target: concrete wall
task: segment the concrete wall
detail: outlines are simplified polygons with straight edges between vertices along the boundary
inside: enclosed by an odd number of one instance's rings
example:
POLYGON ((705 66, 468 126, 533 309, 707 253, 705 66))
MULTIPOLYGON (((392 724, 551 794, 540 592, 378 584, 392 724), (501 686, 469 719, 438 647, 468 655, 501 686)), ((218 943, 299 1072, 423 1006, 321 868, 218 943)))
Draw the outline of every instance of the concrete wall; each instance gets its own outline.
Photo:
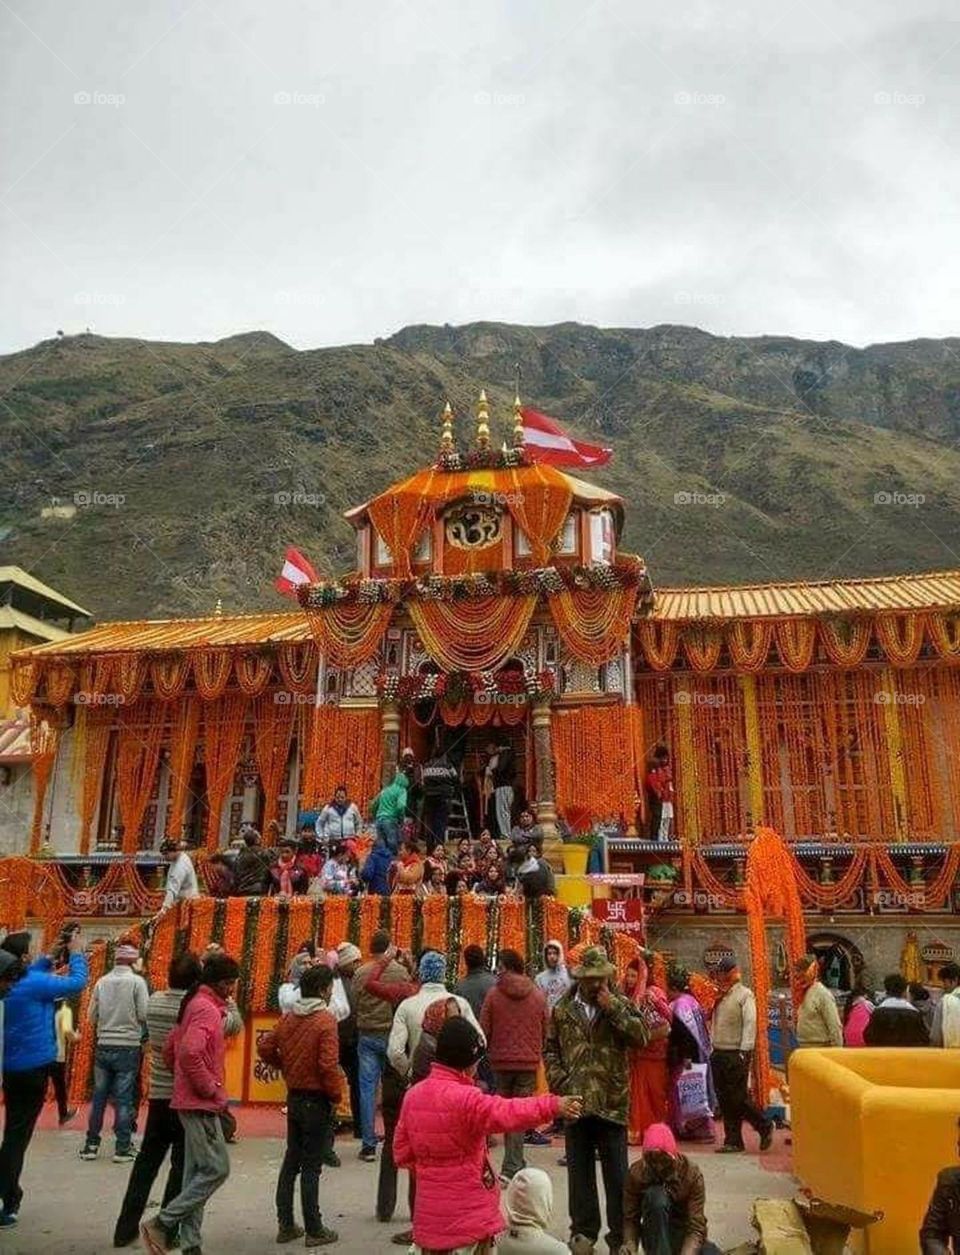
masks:
POLYGON ((10 772, 10 782, 5 786, 0 784, 0 856, 19 854, 24 854, 28 852, 33 810, 32 772, 29 764, 8 764, 10 772))

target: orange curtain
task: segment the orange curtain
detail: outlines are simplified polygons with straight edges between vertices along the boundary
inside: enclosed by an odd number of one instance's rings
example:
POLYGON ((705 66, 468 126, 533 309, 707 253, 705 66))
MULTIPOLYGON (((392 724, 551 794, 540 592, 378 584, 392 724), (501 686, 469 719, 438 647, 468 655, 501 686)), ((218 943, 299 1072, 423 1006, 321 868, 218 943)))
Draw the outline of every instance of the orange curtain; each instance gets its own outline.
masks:
POLYGON ((325 705, 315 708, 308 736, 302 793, 304 806, 320 806, 329 801, 337 784, 346 783, 351 798, 362 808, 379 791, 382 753, 381 719, 378 708, 354 708, 325 705))
POLYGON ((75 791, 78 796, 81 825, 79 844, 80 854, 87 854, 90 849, 92 824, 104 783, 104 773, 108 750, 113 717, 111 708, 86 706, 79 709, 75 728, 74 751, 74 777, 75 791))
POLYGON ((326 662, 339 667, 351 667, 365 662, 376 653, 394 611, 394 606, 389 603, 359 603, 351 605, 338 605, 322 609, 306 609, 306 615, 313 635, 326 662))
POLYGON ((543 567, 551 560, 551 546, 563 525, 569 511, 573 496, 572 489, 565 477, 559 479, 553 472, 547 473, 543 467, 536 465, 521 473, 516 470, 508 471, 512 489, 506 494, 508 507, 513 518, 529 541, 534 562, 543 567))
POLYGON ((123 708, 120 712, 116 771, 118 808, 124 829, 123 853, 135 853, 139 847, 139 834, 154 785, 164 731, 163 707, 154 702, 145 702, 131 708, 123 708))
POLYGON ((599 666, 615 657, 628 644, 630 624, 636 604, 638 588, 630 587, 565 590, 549 599, 550 610, 556 626, 568 649, 577 658, 588 665, 599 666))
POLYGON ((174 715, 169 758, 170 781, 165 830, 167 836, 177 840, 181 838, 190 782, 193 770, 199 733, 200 705, 196 698, 188 697, 179 702, 174 715))
POLYGON ((204 744, 204 757, 206 772, 206 790, 208 807, 206 844, 208 851, 218 848, 221 814, 224 803, 231 787, 241 751, 247 711, 247 698, 241 694, 229 694, 205 706, 203 714, 204 744))
POLYGON ((562 813, 574 809, 587 812, 593 821, 624 819, 628 825, 633 824, 642 792, 642 776, 644 767, 642 717, 639 707, 604 705, 552 710, 551 726, 557 803, 562 813))
POLYGON ((277 802, 290 754, 296 708, 293 704, 276 702, 274 693, 257 697, 254 708, 254 750, 264 798, 262 825, 264 831, 276 816, 277 802))
POLYGON ((494 669, 503 663, 519 646, 529 626, 536 604, 536 595, 521 596, 493 596, 462 601, 411 601, 406 608, 427 652, 444 669, 450 671, 472 671, 494 669))
POLYGON ((30 738, 34 795, 34 810, 30 843, 30 854, 36 854, 40 849, 43 832, 43 811, 47 791, 56 760, 59 746, 60 730, 47 719, 40 716, 32 709, 30 719, 30 738))

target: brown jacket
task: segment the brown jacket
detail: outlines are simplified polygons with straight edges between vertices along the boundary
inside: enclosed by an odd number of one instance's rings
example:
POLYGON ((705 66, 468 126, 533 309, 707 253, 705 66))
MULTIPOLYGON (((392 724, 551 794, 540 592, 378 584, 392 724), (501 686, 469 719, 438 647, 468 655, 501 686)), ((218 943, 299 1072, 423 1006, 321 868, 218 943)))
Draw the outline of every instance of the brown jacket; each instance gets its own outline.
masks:
POLYGON ((705 1187, 701 1170, 683 1154, 677 1154, 672 1173, 664 1179, 657 1178, 645 1163, 643 1154, 632 1164, 627 1175, 624 1194, 624 1222, 623 1241, 633 1252, 639 1248, 641 1217, 644 1192, 649 1188, 659 1186, 664 1189, 671 1204, 671 1220, 678 1220, 677 1229, 683 1224, 684 1244, 681 1248, 685 1255, 700 1251, 707 1238, 707 1224, 704 1211, 705 1201, 705 1187))
POLYGON ((399 963, 393 959, 383 969, 381 959, 377 958, 362 965, 353 976, 352 983, 353 1000, 356 1006, 357 1028, 359 1033, 389 1035, 393 1019, 393 1007, 390 1002, 375 996, 365 988, 367 980, 373 975, 383 984, 410 983, 410 973, 399 963))
POLYGON ((338 1066, 339 1042, 336 1020, 328 1010, 318 1009, 303 1014, 296 1008, 281 1019, 273 1030, 265 1034, 257 1044, 258 1056, 266 1063, 281 1070, 289 1090, 304 1090, 322 1093, 335 1105, 341 1098, 341 1074, 338 1066))

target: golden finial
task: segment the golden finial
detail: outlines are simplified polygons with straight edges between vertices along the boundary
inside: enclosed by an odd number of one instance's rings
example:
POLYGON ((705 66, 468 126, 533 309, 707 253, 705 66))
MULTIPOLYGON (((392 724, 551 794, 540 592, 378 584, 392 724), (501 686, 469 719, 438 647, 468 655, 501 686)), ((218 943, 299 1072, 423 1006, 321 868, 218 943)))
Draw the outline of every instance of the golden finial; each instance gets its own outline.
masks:
POLYGON ((485 390, 481 390, 478 403, 477 414, 478 421, 477 426, 476 441, 477 447, 484 450, 488 448, 490 443, 490 436, 488 404, 485 390))
POLYGON ((444 408, 442 418, 441 453, 452 453, 454 450, 452 425, 453 413, 450 403, 447 401, 444 408))
POLYGON ((514 414, 513 443, 515 448, 522 448, 524 443, 524 433, 521 401, 518 393, 514 401, 514 414))
POLYGON ((223 606, 222 599, 218 597, 215 607, 214 612, 214 616, 219 618, 223 616, 223 606))

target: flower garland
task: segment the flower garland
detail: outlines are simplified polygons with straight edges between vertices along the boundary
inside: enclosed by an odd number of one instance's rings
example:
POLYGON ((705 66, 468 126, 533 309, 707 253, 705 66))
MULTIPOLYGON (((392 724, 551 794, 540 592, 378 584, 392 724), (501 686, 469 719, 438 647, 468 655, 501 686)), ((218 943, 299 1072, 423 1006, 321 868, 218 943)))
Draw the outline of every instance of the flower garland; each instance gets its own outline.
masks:
POLYGON ((222 945, 225 953, 239 960, 243 952, 246 927, 247 910, 249 899, 231 897, 227 902, 223 933, 222 945))
POLYGON ((232 656, 229 650, 209 647, 197 652, 193 662, 193 675, 197 690, 203 700, 208 701, 219 699, 225 692, 230 676, 232 661, 232 656))
POLYGON ((314 903, 311 899, 298 896, 290 900, 288 914, 288 933, 286 950, 282 957, 282 972, 285 977, 291 963, 301 944, 308 940, 316 941, 316 931, 314 923, 314 903))
POLYGON ((167 988, 169 967, 174 955, 174 947, 177 929, 177 912, 172 909, 159 918, 154 925, 150 936, 147 965, 150 986, 153 990, 167 988))
POLYGON ((211 897, 201 896, 189 901, 189 935, 188 948, 192 952, 200 956, 212 939, 213 921, 217 900, 211 897))
POLYGON ((91 1089, 96 1035, 95 1027, 89 1020, 88 1010, 93 988, 107 969, 107 943, 97 942, 92 946, 88 959, 88 981, 80 997, 77 1021, 80 1040, 76 1042, 70 1055, 70 1072, 68 1080, 68 1093, 71 1106, 79 1106, 85 1101, 91 1089))
POLYGON ((415 899, 412 894, 391 895, 391 935, 396 945, 405 950, 413 950, 413 926, 415 899))
POLYGON ((452 601, 413 601, 406 606, 412 622, 429 655, 441 666, 450 671, 462 670, 472 672, 495 668, 516 652, 528 630, 536 605, 536 596, 492 596, 475 600, 468 605, 452 601))
POLYGON ((141 826, 150 800, 159 763, 160 750, 164 736, 164 716, 162 708, 154 701, 131 708, 123 708, 120 713, 116 768, 117 803, 124 829, 123 852, 129 854, 135 852, 139 846, 141 826))
POLYGON ((47 791, 57 758, 60 741, 60 729, 50 719, 41 717, 36 707, 32 707, 30 718, 30 740, 34 801, 34 807, 30 841, 30 853, 35 854, 39 851, 43 834, 43 813, 47 791))
POLYGON ((397 702, 405 705, 427 700, 441 699, 450 706, 472 701, 485 704, 505 696, 523 698, 535 702, 548 700, 556 694, 556 678, 551 670, 537 671, 525 657, 520 671, 514 668, 473 672, 429 673, 406 676, 380 673, 374 682, 381 700, 397 702))
POLYGON ((522 899, 506 897, 501 897, 499 901, 499 936, 498 949, 509 949, 518 953, 522 958, 526 958, 526 947, 527 937, 525 904, 522 899))
POLYGON ((554 708, 551 718, 552 747, 555 766, 556 799, 560 810, 565 813, 573 807, 581 808, 592 820, 633 822, 641 798, 644 766, 642 714, 638 706, 604 705, 571 709, 554 708))
POLYGON ((288 764, 293 736, 296 707, 289 703, 280 703, 275 700, 275 694, 264 694, 256 699, 254 707, 254 752, 264 797, 261 827, 265 832, 276 817, 279 796, 288 764))
POLYGON ((334 949, 348 938, 348 919, 349 899, 341 896, 328 896, 325 900, 323 906, 323 950, 334 949))
MULTIPOLYGON (((419 912, 422 918, 422 950, 430 949, 445 953, 447 946, 447 899, 442 896, 428 896, 419 903, 419 912)), ((464 945, 468 944, 464 935, 464 945)))
POLYGON ((904 616, 883 616, 876 620, 876 635, 888 659, 894 666, 903 667, 915 663, 923 642, 924 628, 924 618, 918 614, 904 616))
POLYGON ((244 695, 230 694, 204 707, 203 715, 204 735, 204 755, 208 809, 206 839, 208 851, 216 850, 220 843, 221 813, 239 761, 245 728, 248 702, 244 695))
POLYGON ((381 899, 373 895, 365 895, 359 902, 360 921, 358 945, 365 960, 371 956, 371 942, 374 932, 380 927, 381 899))
POLYGON ((499 449, 491 447, 484 449, 475 448, 465 452, 441 450, 437 458, 436 467, 448 472, 456 472, 481 469, 486 470, 509 469, 534 465, 530 456, 523 447, 512 446, 499 449))
POLYGON ((361 802, 373 797, 379 791, 383 743, 380 711, 374 707, 360 708, 323 705, 310 710, 307 730, 302 792, 303 806, 319 807, 329 801, 337 784, 346 783, 352 797, 361 802))
POLYGON ((301 604, 306 611, 310 628, 321 654, 328 663, 341 667, 355 667, 366 661, 376 653, 393 613, 394 605, 373 603, 361 600, 351 603, 339 599, 328 603, 322 609, 301 599, 301 604))
POLYGON ((284 903, 275 897, 261 899, 257 934, 252 956, 253 968, 249 998, 251 1010, 268 1010, 270 986, 277 963, 277 951, 279 912, 284 903))
POLYGON ((196 756, 200 722, 200 704, 193 698, 187 697, 178 704, 174 714, 168 760, 170 776, 169 794, 165 826, 166 835, 179 840, 181 835, 191 779, 196 756))

